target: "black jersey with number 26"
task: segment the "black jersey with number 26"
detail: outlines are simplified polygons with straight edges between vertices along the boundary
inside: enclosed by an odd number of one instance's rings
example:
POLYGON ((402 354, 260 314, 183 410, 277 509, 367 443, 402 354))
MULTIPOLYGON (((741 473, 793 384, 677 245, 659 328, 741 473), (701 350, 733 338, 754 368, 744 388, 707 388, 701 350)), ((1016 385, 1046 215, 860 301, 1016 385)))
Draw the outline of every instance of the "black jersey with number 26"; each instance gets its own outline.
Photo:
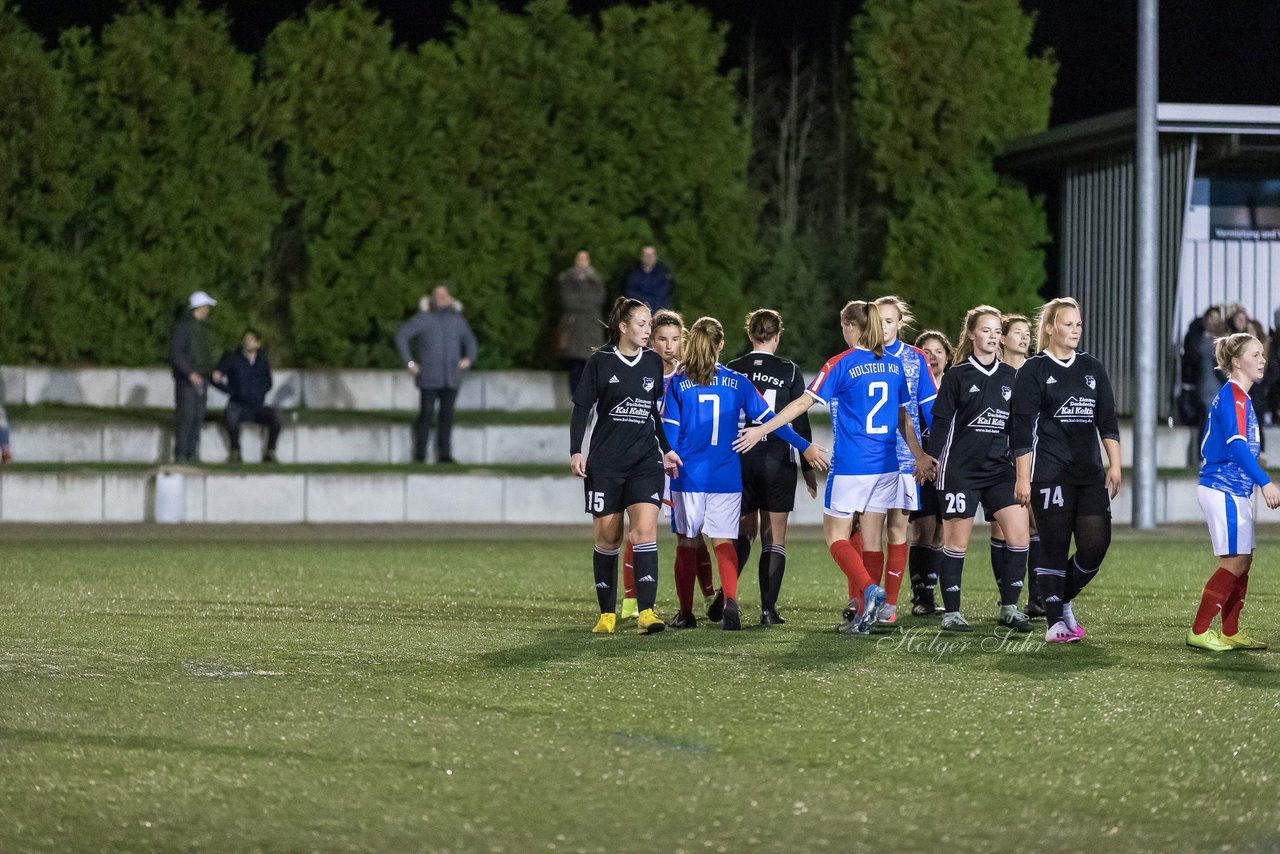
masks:
POLYGON ((1032 453, 1032 481, 1065 483, 1079 485, 1101 483, 1105 478, 1098 438, 1119 440, 1119 434, 1115 403, 1108 376, 1099 360, 1083 352, 1076 352, 1066 361, 1058 360, 1046 350, 1028 359, 1019 370, 1014 386, 1011 438, 1015 456, 1032 453))
POLYGON ((928 452, 938 460, 937 485, 944 489, 960 490, 1013 476, 1007 429, 1015 376, 1014 368, 998 360, 987 366, 972 357, 955 366, 944 375, 933 409, 933 422, 929 432, 928 452))
MULTIPOLYGON (((657 436, 658 412, 663 393, 663 361, 653 350, 642 349, 633 357, 625 357, 611 345, 594 353, 587 362, 582 379, 573 396, 575 407, 595 408, 596 416, 587 461, 588 471, 599 476, 622 476, 652 468, 658 472, 662 471, 662 457, 657 436)), ((571 454, 581 449, 571 447, 571 454)))

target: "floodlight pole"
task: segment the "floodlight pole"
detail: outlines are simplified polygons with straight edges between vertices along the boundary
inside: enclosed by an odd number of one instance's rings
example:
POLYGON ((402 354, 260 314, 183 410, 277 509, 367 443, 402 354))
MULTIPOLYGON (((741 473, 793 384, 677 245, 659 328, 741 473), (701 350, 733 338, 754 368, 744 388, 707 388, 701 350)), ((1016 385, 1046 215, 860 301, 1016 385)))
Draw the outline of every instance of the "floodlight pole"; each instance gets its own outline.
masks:
POLYGON ((1135 282, 1133 312, 1135 337, 1136 403, 1134 414, 1133 491, 1132 524, 1137 529, 1153 529, 1156 524, 1156 465, 1157 389, 1159 372, 1157 250, 1158 243, 1159 205, 1157 196, 1159 161, 1157 119, 1158 87, 1158 0, 1139 0, 1138 32, 1135 226, 1135 282))

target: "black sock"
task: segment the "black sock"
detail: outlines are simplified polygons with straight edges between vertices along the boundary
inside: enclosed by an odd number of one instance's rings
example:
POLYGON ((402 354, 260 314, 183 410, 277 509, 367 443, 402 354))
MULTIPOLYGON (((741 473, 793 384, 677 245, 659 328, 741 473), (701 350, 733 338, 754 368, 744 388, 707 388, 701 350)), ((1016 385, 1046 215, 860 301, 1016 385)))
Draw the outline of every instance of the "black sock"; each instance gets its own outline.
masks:
POLYGON ((740 576, 750 556, 752 545, 752 540, 743 536, 738 536, 735 542, 735 550, 737 557, 737 561, 738 575, 740 576))
POLYGON ((942 547, 931 547, 928 551, 928 561, 923 592, 929 601, 933 601, 941 567, 943 552, 942 547))
POLYGON ((1081 567, 1074 555, 1068 562, 1067 582, 1065 592, 1064 601, 1071 602, 1096 576, 1099 568, 1087 569, 1081 567))
POLYGON ((656 542, 638 543, 633 545, 635 585, 638 611, 651 609, 655 606, 658 583, 658 550, 656 542))
POLYGON ((618 556, 619 549, 605 550, 596 545, 593 555, 593 568, 597 597, 601 614, 616 612, 616 591, 618 556))
POLYGON ((992 537, 990 541, 990 551, 992 572, 1003 603, 1005 597, 1004 582, 1005 551, 1007 544, 1005 540, 992 537))
POLYGON ((1066 582, 1066 570, 1037 566, 1036 571, 1039 581, 1039 587, 1046 614, 1047 625, 1051 627, 1056 623, 1062 620, 1062 614, 1066 582))
POLYGON ((757 574, 760 593, 760 601, 762 610, 768 609, 770 605, 770 589, 769 570, 772 551, 772 545, 763 544, 758 560, 757 574))
POLYGON ((916 605, 921 603, 921 597, 926 585, 926 576, 933 552, 929 546, 918 543, 912 543, 909 551, 908 562, 908 569, 912 592, 912 604, 916 605))
POLYGON ((769 564, 769 596, 768 609, 775 612, 786 568, 786 550, 784 545, 774 544, 771 548, 769 564))
POLYGON ((1040 560, 1040 539, 1037 533, 1030 536, 1026 581, 1028 603, 1033 602, 1040 603, 1041 599, 1038 576, 1035 570, 1040 560))
POLYGON ((1026 573, 1028 549, 1006 545, 1004 557, 1003 576, 1004 583, 1001 587, 1001 605, 1017 605, 1023 588, 1023 579, 1026 573))
POLYGON ((945 612, 956 612, 960 611, 961 593, 961 580, 965 556, 963 552, 957 552, 944 548, 941 553, 942 555, 938 574, 941 585, 945 612))

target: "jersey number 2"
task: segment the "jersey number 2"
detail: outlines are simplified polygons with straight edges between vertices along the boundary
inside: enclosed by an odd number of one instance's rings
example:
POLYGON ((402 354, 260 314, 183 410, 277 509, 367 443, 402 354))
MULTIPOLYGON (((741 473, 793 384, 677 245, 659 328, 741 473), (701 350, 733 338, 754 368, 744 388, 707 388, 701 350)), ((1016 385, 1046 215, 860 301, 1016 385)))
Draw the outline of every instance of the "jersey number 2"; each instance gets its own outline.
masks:
POLYGON ((712 405, 712 432, 710 445, 715 447, 718 443, 718 438, 720 414, 720 399, 718 395, 712 394, 703 394, 698 396, 698 403, 710 402, 712 405))
POLYGON ((879 396, 878 400, 868 413, 866 419, 866 425, 867 433, 873 435, 881 435, 889 433, 889 425, 874 425, 873 420, 877 414, 888 402, 888 382, 872 382, 868 388, 868 395, 873 398, 879 396))

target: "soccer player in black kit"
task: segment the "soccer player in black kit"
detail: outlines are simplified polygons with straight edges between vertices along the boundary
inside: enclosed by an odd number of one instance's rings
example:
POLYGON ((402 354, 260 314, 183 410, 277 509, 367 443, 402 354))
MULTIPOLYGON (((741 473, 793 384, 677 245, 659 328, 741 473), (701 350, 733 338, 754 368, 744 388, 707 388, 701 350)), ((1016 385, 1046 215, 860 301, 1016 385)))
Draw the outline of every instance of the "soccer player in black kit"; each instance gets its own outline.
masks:
POLYGON ((573 398, 574 407, 571 423, 571 471, 584 479, 586 511, 593 515, 595 543, 593 565, 600 615, 592 631, 599 634, 612 634, 616 627, 618 553, 623 539, 623 511, 629 517, 635 561, 636 589, 638 603, 637 634, 653 634, 666 628, 655 609, 658 572, 656 525, 664 484, 664 468, 673 472, 680 459, 669 450, 657 417, 663 390, 663 364, 659 355, 644 347, 649 340, 651 317, 648 306, 637 300, 619 296, 609 316, 609 344, 591 355, 573 398), (597 415, 589 453, 585 458, 580 450, 592 411, 597 415))
MULTIPOLYGON (((782 441, 767 438, 740 457, 743 486, 742 510, 737 547, 739 568, 744 567, 757 531, 762 541, 758 567, 761 602, 760 624, 766 626, 785 623, 777 611, 777 601, 786 567, 785 540, 789 513, 793 510, 797 483, 796 462, 791 447, 782 441)), ((745 330, 752 347, 751 352, 729 362, 727 367, 748 377, 775 413, 805 393, 804 376, 796 364, 776 355, 783 327, 782 317, 775 310, 761 308, 747 315, 745 330)), ((816 497, 816 478, 810 465, 801 458, 806 486, 811 497, 816 497)), ((795 431, 808 442, 813 440, 807 415, 801 415, 794 423, 795 431)))
POLYGON ((945 374, 934 408, 927 452, 938 460, 937 493, 943 517, 943 548, 938 575, 944 603, 943 631, 966 632, 972 630, 960 612, 962 570, 978 504, 982 504, 987 518, 1000 522, 1008 543, 999 553, 999 625, 1020 632, 1031 632, 1031 623, 1017 608, 1026 568, 1029 534, 1027 512, 1014 496, 1015 473, 1006 430, 1015 372, 998 358, 1002 313, 989 305, 974 307, 966 314, 952 369, 945 374))
POLYGON ((1017 473, 1015 492, 1020 502, 1032 506, 1040 536, 1040 558, 1036 569, 1049 627, 1045 637, 1048 642, 1069 643, 1083 639, 1085 632, 1074 616, 1072 601, 1097 574, 1111 541, 1111 503, 1121 484, 1121 462, 1118 425, 1113 394, 1107 373, 1098 360, 1077 349, 1082 331, 1081 313, 1075 300, 1061 297, 1044 305, 1037 318, 1036 351, 1018 371, 1013 396, 1011 435, 1017 473), (1104 469, 1098 445, 1100 436, 1109 461, 1104 469), (1073 536, 1076 552, 1069 555, 1073 536))

